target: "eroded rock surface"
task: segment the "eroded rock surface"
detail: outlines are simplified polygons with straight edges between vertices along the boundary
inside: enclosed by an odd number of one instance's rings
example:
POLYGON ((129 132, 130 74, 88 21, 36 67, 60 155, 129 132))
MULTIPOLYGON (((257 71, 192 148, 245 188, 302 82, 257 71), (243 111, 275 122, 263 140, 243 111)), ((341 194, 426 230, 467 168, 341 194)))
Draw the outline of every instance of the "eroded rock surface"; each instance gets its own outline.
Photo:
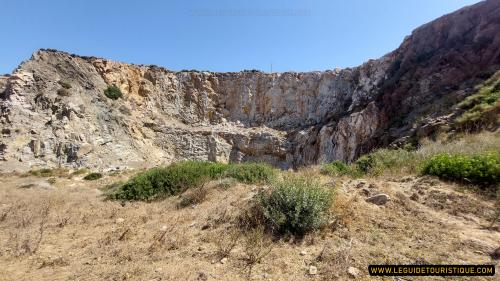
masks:
POLYGON ((416 29, 397 50, 377 60, 371 60, 356 68, 309 73, 266 73, 255 71, 227 73, 201 72, 174 72, 155 66, 132 65, 93 57, 83 57, 52 50, 41 50, 34 53, 31 59, 23 63, 9 76, 0 76, 0 124, 1 128, 0 151, 0 170, 25 169, 35 166, 84 166, 104 169, 152 166, 185 159, 212 160, 227 162, 265 161, 284 168, 332 161, 336 159, 350 161, 374 148, 410 139, 427 131, 428 125, 414 121, 424 116, 430 121, 450 113, 452 107, 440 106, 445 101, 459 101, 472 91, 470 87, 500 68, 500 1, 489 0, 463 9, 416 29), (117 85, 124 94, 123 99, 111 100, 102 93, 110 85, 117 85))

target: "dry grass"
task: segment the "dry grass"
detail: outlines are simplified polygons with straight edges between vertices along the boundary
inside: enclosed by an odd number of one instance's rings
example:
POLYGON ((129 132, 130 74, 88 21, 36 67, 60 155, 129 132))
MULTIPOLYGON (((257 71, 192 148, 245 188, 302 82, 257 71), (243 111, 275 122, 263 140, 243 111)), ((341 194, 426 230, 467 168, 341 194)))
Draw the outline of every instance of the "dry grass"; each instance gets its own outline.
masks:
POLYGON ((470 134, 450 135, 443 134, 434 141, 427 140, 422 140, 420 145, 416 151, 409 151, 402 149, 378 149, 370 153, 359 158, 355 163, 351 164, 345 173, 351 177, 367 177, 372 179, 403 177, 409 175, 418 175, 421 171, 427 161, 434 155, 443 153, 458 154, 482 154, 490 152, 500 153, 500 131, 496 132, 488 132, 487 131, 477 134, 470 134))
POLYGON ((212 238, 213 243, 217 246, 216 254, 217 258, 221 259, 229 257, 231 252, 236 246, 239 240, 242 235, 242 231, 235 227, 229 227, 231 228, 224 229, 220 232, 216 233, 212 238))
POLYGON ((178 208, 184 208, 190 206, 194 206, 194 205, 202 203, 206 198, 208 193, 208 191, 206 187, 202 186, 202 187, 190 189, 180 196, 180 200, 177 204, 178 208))
MULTIPOLYGON (((337 196, 332 208, 334 215, 330 227, 309 234, 302 240, 283 239, 274 241, 261 229, 241 229, 237 221, 260 187, 235 183, 231 188, 218 188, 216 182, 208 185, 204 200, 188 208, 177 208, 178 196, 151 203, 106 201, 101 190, 115 182, 124 180, 128 175, 121 174, 90 182, 76 178, 58 177, 53 185, 39 184, 44 180, 33 176, 2 175, 0 188, 0 280, 294 280, 348 280, 347 267, 353 266, 361 270, 358 280, 371 280, 366 271, 367 265, 373 263, 413 263, 423 261, 433 263, 496 263, 489 256, 489 250, 499 246, 500 234, 497 228, 486 229, 494 212, 493 201, 479 197, 474 193, 464 193, 455 185, 419 178, 395 182, 371 179, 364 186, 389 194, 393 200, 384 207, 367 204, 358 180, 333 178, 319 174, 317 168, 299 172, 313 177, 337 190, 337 196), (316 265, 319 273, 313 277, 308 274, 309 265, 316 265), (415 193, 420 194, 417 200, 408 199, 415 193), (30 184, 31 188, 18 188, 30 184)), ((422 280, 446 280, 440 278, 422 280)))
POLYGON ((428 141, 424 141, 423 145, 418 149, 417 154, 422 157, 426 158, 439 153, 456 153, 469 154, 489 152, 496 152, 500 151, 500 131, 498 132, 483 132, 479 134, 462 134, 459 139, 450 141, 442 139, 434 142, 428 141))
POLYGON ((248 278, 251 278, 253 268, 263 260, 266 256, 270 254, 273 244, 269 235, 265 231, 264 227, 258 227, 248 231, 245 235, 244 240, 244 255, 245 267, 248 273, 247 274, 248 278))

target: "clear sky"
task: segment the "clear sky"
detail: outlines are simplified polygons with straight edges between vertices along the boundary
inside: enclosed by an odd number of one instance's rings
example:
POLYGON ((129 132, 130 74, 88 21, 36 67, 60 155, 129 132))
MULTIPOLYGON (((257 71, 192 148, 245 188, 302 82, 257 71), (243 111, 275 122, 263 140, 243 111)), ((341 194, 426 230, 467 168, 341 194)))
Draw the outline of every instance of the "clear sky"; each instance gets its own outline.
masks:
POLYGON ((201 0, 168 1, 89 0, 0 0, 0 73, 9 73, 22 61, 28 59, 35 50, 42 48, 53 48, 82 55, 89 55, 138 64, 156 64, 173 70, 192 69, 218 71, 237 71, 245 69, 258 69, 268 72, 273 64, 273 71, 300 71, 321 70, 358 65, 371 58, 377 58, 396 48, 413 29, 440 16, 479 1, 475 0, 280 0, 273 1, 201 0))

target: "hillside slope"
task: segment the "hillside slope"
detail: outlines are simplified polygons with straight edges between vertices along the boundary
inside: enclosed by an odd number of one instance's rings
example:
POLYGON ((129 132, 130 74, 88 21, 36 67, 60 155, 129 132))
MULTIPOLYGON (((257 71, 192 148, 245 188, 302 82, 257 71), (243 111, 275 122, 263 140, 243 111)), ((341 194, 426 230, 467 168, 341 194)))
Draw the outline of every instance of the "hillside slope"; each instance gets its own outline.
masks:
POLYGON ((174 72, 155 66, 132 65, 93 57, 83 57, 53 50, 41 50, 34 53, 31 59, 21 64, 10 76, 0 78, 0 127, 0 170, 26 169, 35 166, 84 166, 105 169, 151 166, 186 159, 226 161, 265 161, 284 168, 327 162, 337 159, 349 161, 377 147, 409 142, 430 133, 429 126, 454 112, 453 106, 474 92, 473 87, 500 69, 500 1, 488 0, 442 17, 415 30, 398 49, 377 60, 371 60, 356 68, 311 73, 266 73, 255 71, 223 73, 188 71, 174 72), (113 101, 103 94, 110 85, 117 85, 125 96, 113 101))
MULTIPOLYGON (((266 186, 238 184, 223 186, 217 180, 206 185, 206 198, 194 205, 178 208, 186 194, 152 202, 124 202, 103 200, 102 193, 108 191, 109 185, 128 178, 130 174, 111 173, 96 181, 84 181, 81 176, 57 176, 50 179, 32 176, 2 175, 0 189, 0 280, 239 280, 375 280, 367 274, 369 264, 494 264, 499 271, 499 259, 493 255, 500 250, 500 234, 498 224, 491 228, 491 218, 495 211, 495 200, 467 190, 461 185, 442 182, 433 177, 409 175, 392 178, 351 179, 346 177, 331 177, 320 174, 316 169, 299 172, 318 179, 327 186, 335 189, 336 199, 332 207, 333 216, 326 227, 308 234, 303 238, 283 237, 272 241, 266 234, 252 241, 251 231, 239 229, 241 215, 249 209, 258 192, 264 190, 266 186), (388 194, 392 200, 380 206, 365 201, 369 196, 380 193, 388 194), (249 270, 249 257, 255 252, 263 258, 249 270)), ((429 277, 404 277, 397 280, 497 280, 495 276, 475 277, 429 277)), ((390 276, 379 280, 396 280, 390 276)))

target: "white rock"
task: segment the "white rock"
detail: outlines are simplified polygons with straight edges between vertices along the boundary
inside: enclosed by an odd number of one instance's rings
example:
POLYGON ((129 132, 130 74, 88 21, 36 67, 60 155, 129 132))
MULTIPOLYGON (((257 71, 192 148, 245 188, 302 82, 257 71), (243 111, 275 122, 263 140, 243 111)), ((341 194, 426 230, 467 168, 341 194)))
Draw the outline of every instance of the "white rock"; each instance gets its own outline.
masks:
POLYGON ((347 271, 350 276, 353 277, 357 277, 359 275, 360 271, 360 270, 354 267, 349 267, 347 271))
POLYGON ((224 259, 223 257, 220 261, 221 264, 223 264, 227 263, 228 259, 226 256, 224 259))
POLYGON ((122 223, 126 220, 123 218, 117 218, 116 221, 116 223, 122 223))
POLYGON ((304 250, 300 252, 300 255, 303 256, 307 255, 307 252, 304 250))
POLYGON ((309 274, 312 275, 316 275, 318 272, 318 270, 316 266, 312 266, 312 264, 309 268, 309 274))

